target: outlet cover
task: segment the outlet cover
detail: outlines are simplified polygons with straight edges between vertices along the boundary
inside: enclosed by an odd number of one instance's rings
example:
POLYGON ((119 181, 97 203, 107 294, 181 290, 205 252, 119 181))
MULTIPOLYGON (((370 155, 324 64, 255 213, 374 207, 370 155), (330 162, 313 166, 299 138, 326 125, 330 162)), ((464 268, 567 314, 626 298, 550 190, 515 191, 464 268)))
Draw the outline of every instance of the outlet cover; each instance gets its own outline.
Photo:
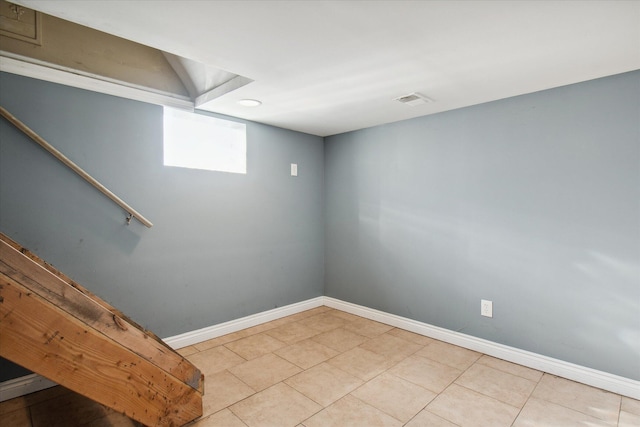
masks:
POLYGON ((492 318, 492 301, 486 300, 481 300, 481 315, 483 316, 492 318))

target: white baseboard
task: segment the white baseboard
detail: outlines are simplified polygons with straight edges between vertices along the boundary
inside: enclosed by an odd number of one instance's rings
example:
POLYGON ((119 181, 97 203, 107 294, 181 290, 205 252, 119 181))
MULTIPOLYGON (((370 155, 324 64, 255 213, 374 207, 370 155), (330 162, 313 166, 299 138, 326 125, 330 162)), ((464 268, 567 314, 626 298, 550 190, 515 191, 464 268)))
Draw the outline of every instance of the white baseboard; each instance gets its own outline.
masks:
MULTIPOLYGON (((528 367, 636 399, 640 399, 640 381, 633 380, 508 346, 456 332, 388 313, 328 297, 319 297, 248 316, 231 321, 170 337, 163 340, 174 349, 181 348, 264 323, 324 305, 353 314, 466 348, 528 367)), ((54 386, 54 383, 36 374, 26 376, 0 383, 0 402, 16 397, 54 386)))
POLYGON ((10 380, 0 383, 0 402, 31 393, 55 386, 55 383, 37 374, 30 374, 25 376, 10 380))
POLYGON ((320 296, 315 298, 285 306, 219 324, 174 336, 165 338, 162 340, 173 348, 177 349, 205 341, 214 338, 281 318, 324 305, 324 297, 320 296))
MULTIPOLYGON (((301 312, 324 305, 324 296, 315 298, 270 310, 223 323, 163 339, 170 347, 177 349, 191 345, 234 332, 301 312)), ((37 374, 32 374, 0 383, 0 402, 55 386, 57 384, 37 374)))
POLYGON ((634 380, 574 364, 538 354, 456 332, 388 313, 324 296, 324 305, 353 314, 436 339, 498 358, 565 378, 636 399, 640 399, 640 381, 634 380))

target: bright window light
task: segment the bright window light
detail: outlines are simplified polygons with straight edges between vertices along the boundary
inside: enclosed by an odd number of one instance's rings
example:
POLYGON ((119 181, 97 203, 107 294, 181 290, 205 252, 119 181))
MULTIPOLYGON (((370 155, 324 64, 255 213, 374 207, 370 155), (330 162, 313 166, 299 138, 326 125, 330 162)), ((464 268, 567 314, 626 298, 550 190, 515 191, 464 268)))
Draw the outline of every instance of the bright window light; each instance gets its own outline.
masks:
POLYGON ((246 125, 241 123, 217 118, 210 116, 164 107, 164 165, 196 169, 246 174, 246 125))

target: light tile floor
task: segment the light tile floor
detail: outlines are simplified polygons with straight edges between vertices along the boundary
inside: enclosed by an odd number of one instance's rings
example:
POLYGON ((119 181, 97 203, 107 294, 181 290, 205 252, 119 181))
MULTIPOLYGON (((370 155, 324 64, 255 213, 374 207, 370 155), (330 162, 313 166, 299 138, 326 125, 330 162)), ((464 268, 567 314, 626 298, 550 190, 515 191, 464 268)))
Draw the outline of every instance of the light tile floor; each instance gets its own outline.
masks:
MULTIPOLYGON (((640 401, 604 391, 326 307, 321 307, 181 349, 180 353, 201 369, 205 376, 204 416, 189 427, 251 427, 410 426, 469 426, 498 427, 604 426, 621 427, 640 426, 640 401)), ((127 418, 60 387, 0 403, 0 426, 23 427, 74 427, 131 427, 139 425, 127 418)))

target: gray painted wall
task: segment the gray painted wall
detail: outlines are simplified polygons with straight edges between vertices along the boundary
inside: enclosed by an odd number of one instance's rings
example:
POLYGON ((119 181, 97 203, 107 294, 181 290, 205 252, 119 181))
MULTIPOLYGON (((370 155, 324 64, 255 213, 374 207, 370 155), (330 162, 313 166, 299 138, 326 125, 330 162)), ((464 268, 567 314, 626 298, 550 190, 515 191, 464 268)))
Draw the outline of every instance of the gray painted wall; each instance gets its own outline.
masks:
POLYGON ((335 136, 325 138, 326 295, 640 381, 640 71, 335 136), (493 300, 494 318, 480 317, 480 299, 493 300))
MULTIPOLYGON (((150 230, 135 222, 125 227, 121 210, 0 119, 0 229, 163 337, 173 335, 321 295, 327 295, 638 380, 640 375, 640 71, 327 138, 324 147, 320 138, 247 122, 249 172, 246 176, 163 167, 160 107, 0 73, 0 103, 155 223, 150 230), (494 319, 479 316, 480 298, 494 300, 494 319), (300 164, 300 177, 290 178, 288 166, 293 162, 300 164)), ((4 363, 0 365, 0 380, 18 376, 4 363)))
MULTIPOLYGON (((324 283, 323 138, 247 122, 248 175, 163 167, 161 107, 2 73, 0 77, 0 104, 154 223, 150 230, 134 220, 128 227, 121 209, 5 121, 0 118, 0 230, 28 248, 160 336, 167 337, 322 295, 324 283), (290 177, 290 162, 299 164, 299 177, 290 177)), ((0 366, 3 379, 14 377, 7 364, 0 366)))

